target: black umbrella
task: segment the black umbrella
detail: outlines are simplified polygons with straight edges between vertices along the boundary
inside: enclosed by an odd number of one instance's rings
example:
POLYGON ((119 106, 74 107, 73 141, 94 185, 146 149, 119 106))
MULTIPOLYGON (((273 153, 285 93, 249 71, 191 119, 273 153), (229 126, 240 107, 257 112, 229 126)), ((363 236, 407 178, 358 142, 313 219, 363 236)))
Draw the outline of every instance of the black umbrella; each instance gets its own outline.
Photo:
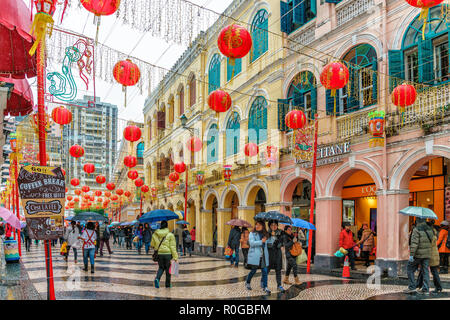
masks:
POLYGON ((98 213, 94 212, 81 212, 72 217, 72 221, 103 221, 107 222, 108 220, 108 218, 98 213))
POLYGON ((254 216, 255 221, 256 220, 262 220, 266 221, 275 220, 282 223, 292 225, 293 223, 290 217, 287 216, 277 211, 269 211, 267 212, 261 212, 254 216))

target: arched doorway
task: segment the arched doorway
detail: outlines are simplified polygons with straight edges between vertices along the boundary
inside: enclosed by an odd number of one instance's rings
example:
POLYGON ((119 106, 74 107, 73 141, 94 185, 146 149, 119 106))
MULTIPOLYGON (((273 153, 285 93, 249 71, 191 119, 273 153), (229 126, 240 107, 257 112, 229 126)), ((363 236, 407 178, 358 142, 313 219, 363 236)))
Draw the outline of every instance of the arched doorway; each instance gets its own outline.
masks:
POLYGON ((205 209, 202 213, 201 222, 202 220, 202 231, 201 229, 202 237, 202 244, 205 249, 206 253, 211 251, 215 252, 217 245, 217 207, 218 209, 217 193, 213 191, 205 196, 205 200, 204 209, 205 209))
POLYGON ((266 196, 264 190, 261 188, 260 187, 256 194, 256 197, 254 202, 255 206, 255 215, 259 213, 260 212, 265 212, 266 196))
POLYGON ((221 224, 219 229, 221 228, 222 232, 219 231, 219 239, 220 237, 219 245, 226 247, 230 231, 232 226, 226 224, 226 222, 232 219, 238 219, 238 213, 239 199, 237 193, 234 191, 229 191, 226 195, 224 199, 223 208, 220 213, 221 217, 220 218, 221 224))

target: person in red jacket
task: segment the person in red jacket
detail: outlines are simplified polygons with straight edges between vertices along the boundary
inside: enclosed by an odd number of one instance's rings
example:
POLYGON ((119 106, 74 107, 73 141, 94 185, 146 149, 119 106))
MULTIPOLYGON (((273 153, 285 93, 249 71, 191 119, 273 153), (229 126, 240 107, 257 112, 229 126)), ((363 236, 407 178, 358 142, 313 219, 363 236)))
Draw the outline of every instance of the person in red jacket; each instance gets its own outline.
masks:
POLYGON ((353 247, 354 249, 355 243, 353 237, 353 233, 350 229, 350 225, 347 221, 344 224, 344 229, 341 231, 339 239, 339 247, 347 250, 349 259, 350 266, 352 270, 356 270, 355 265, 355 253, 353 247))
POLYGON ((191 251, 194 251, 195 237, 196 231, 196 227, 194 226, 190 232, 191 237, 192 241, 192 246, 191 251))

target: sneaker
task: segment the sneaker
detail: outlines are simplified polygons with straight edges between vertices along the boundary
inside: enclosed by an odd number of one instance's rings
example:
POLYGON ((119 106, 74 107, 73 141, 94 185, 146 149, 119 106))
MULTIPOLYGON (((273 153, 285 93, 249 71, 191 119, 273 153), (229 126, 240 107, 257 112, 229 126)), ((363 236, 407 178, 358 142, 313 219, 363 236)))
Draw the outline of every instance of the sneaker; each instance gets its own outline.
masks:
POLYGON ((247 290, 252 290, 250 283, 247 283, 246 281, 245 286, 247 290))
POLYGON ((271 292, 266 286, 263 290, 266 294, 270 295, 271 293, 271 292))
POLYGON ((428 291, 418 291, 417 293, 422 295, 429 296, 430 294, 430 292, 428 291))
POLYGON ((281 293, 285 293, 285 289, 281 286, 278 287, 278 288, 281 293))
POLYGON ((159 281, 160 280, 156 279, 154 281, 155 288, 159 288, 160 286, 159 285, 159 281))
POLYGON ((408 294, 416 293, 417 291, 414 289, 408 289, 410 288, 406 289, 403 291, 403 293, 408 294))
POLYGON ((94 272, 94 268, 91 268, 91 272, 93 275, 94 272))

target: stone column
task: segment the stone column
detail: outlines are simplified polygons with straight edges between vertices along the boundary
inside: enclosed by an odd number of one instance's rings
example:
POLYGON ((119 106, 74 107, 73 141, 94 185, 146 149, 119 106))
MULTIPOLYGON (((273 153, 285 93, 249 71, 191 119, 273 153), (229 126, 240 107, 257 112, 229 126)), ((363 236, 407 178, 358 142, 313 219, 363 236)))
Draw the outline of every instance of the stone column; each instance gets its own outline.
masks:
POLYGON ((339 260, 333 255, 339 248, 339 235, 341 230, 342 216, 342 199, 339 197, 325 197, 323 198, 316 198, 315 202, 316 208, 316 254, 314 260, 316 268, 317 267, 325 269, 332 269, 339 266, 339 260))
POLYGON ((213 231, 214 233, 212 222, 212 210, 208 210, 202 209, 200 214, 201 216, 201 237, 202 241, 201 246, 201 251, 204 253, 208 253, 212 251, 213 239, 213 231))
POLYGON ((221 209, 217 209, 217 219, 218 233, 217 237, 218 241, 217 248, 217 255, 222 256, 223 254, 224 249, 227 245, 228 241, 228 237, 232 226, 226 225, 227 221, 231 220, 231 208, 223 208, 221 209))
POLYGON ((387 270, 389 277, 396 277, 400 274, 405 273, 406 265, 409 255, 409 245, 408 241, 409 231, 409 220, 408 216, 399 214, 399 211, 409 205, 409 190, 389 190, 384 194, 378 191, 377 214, 377 250, 376 263, 383 271, 387 270))

